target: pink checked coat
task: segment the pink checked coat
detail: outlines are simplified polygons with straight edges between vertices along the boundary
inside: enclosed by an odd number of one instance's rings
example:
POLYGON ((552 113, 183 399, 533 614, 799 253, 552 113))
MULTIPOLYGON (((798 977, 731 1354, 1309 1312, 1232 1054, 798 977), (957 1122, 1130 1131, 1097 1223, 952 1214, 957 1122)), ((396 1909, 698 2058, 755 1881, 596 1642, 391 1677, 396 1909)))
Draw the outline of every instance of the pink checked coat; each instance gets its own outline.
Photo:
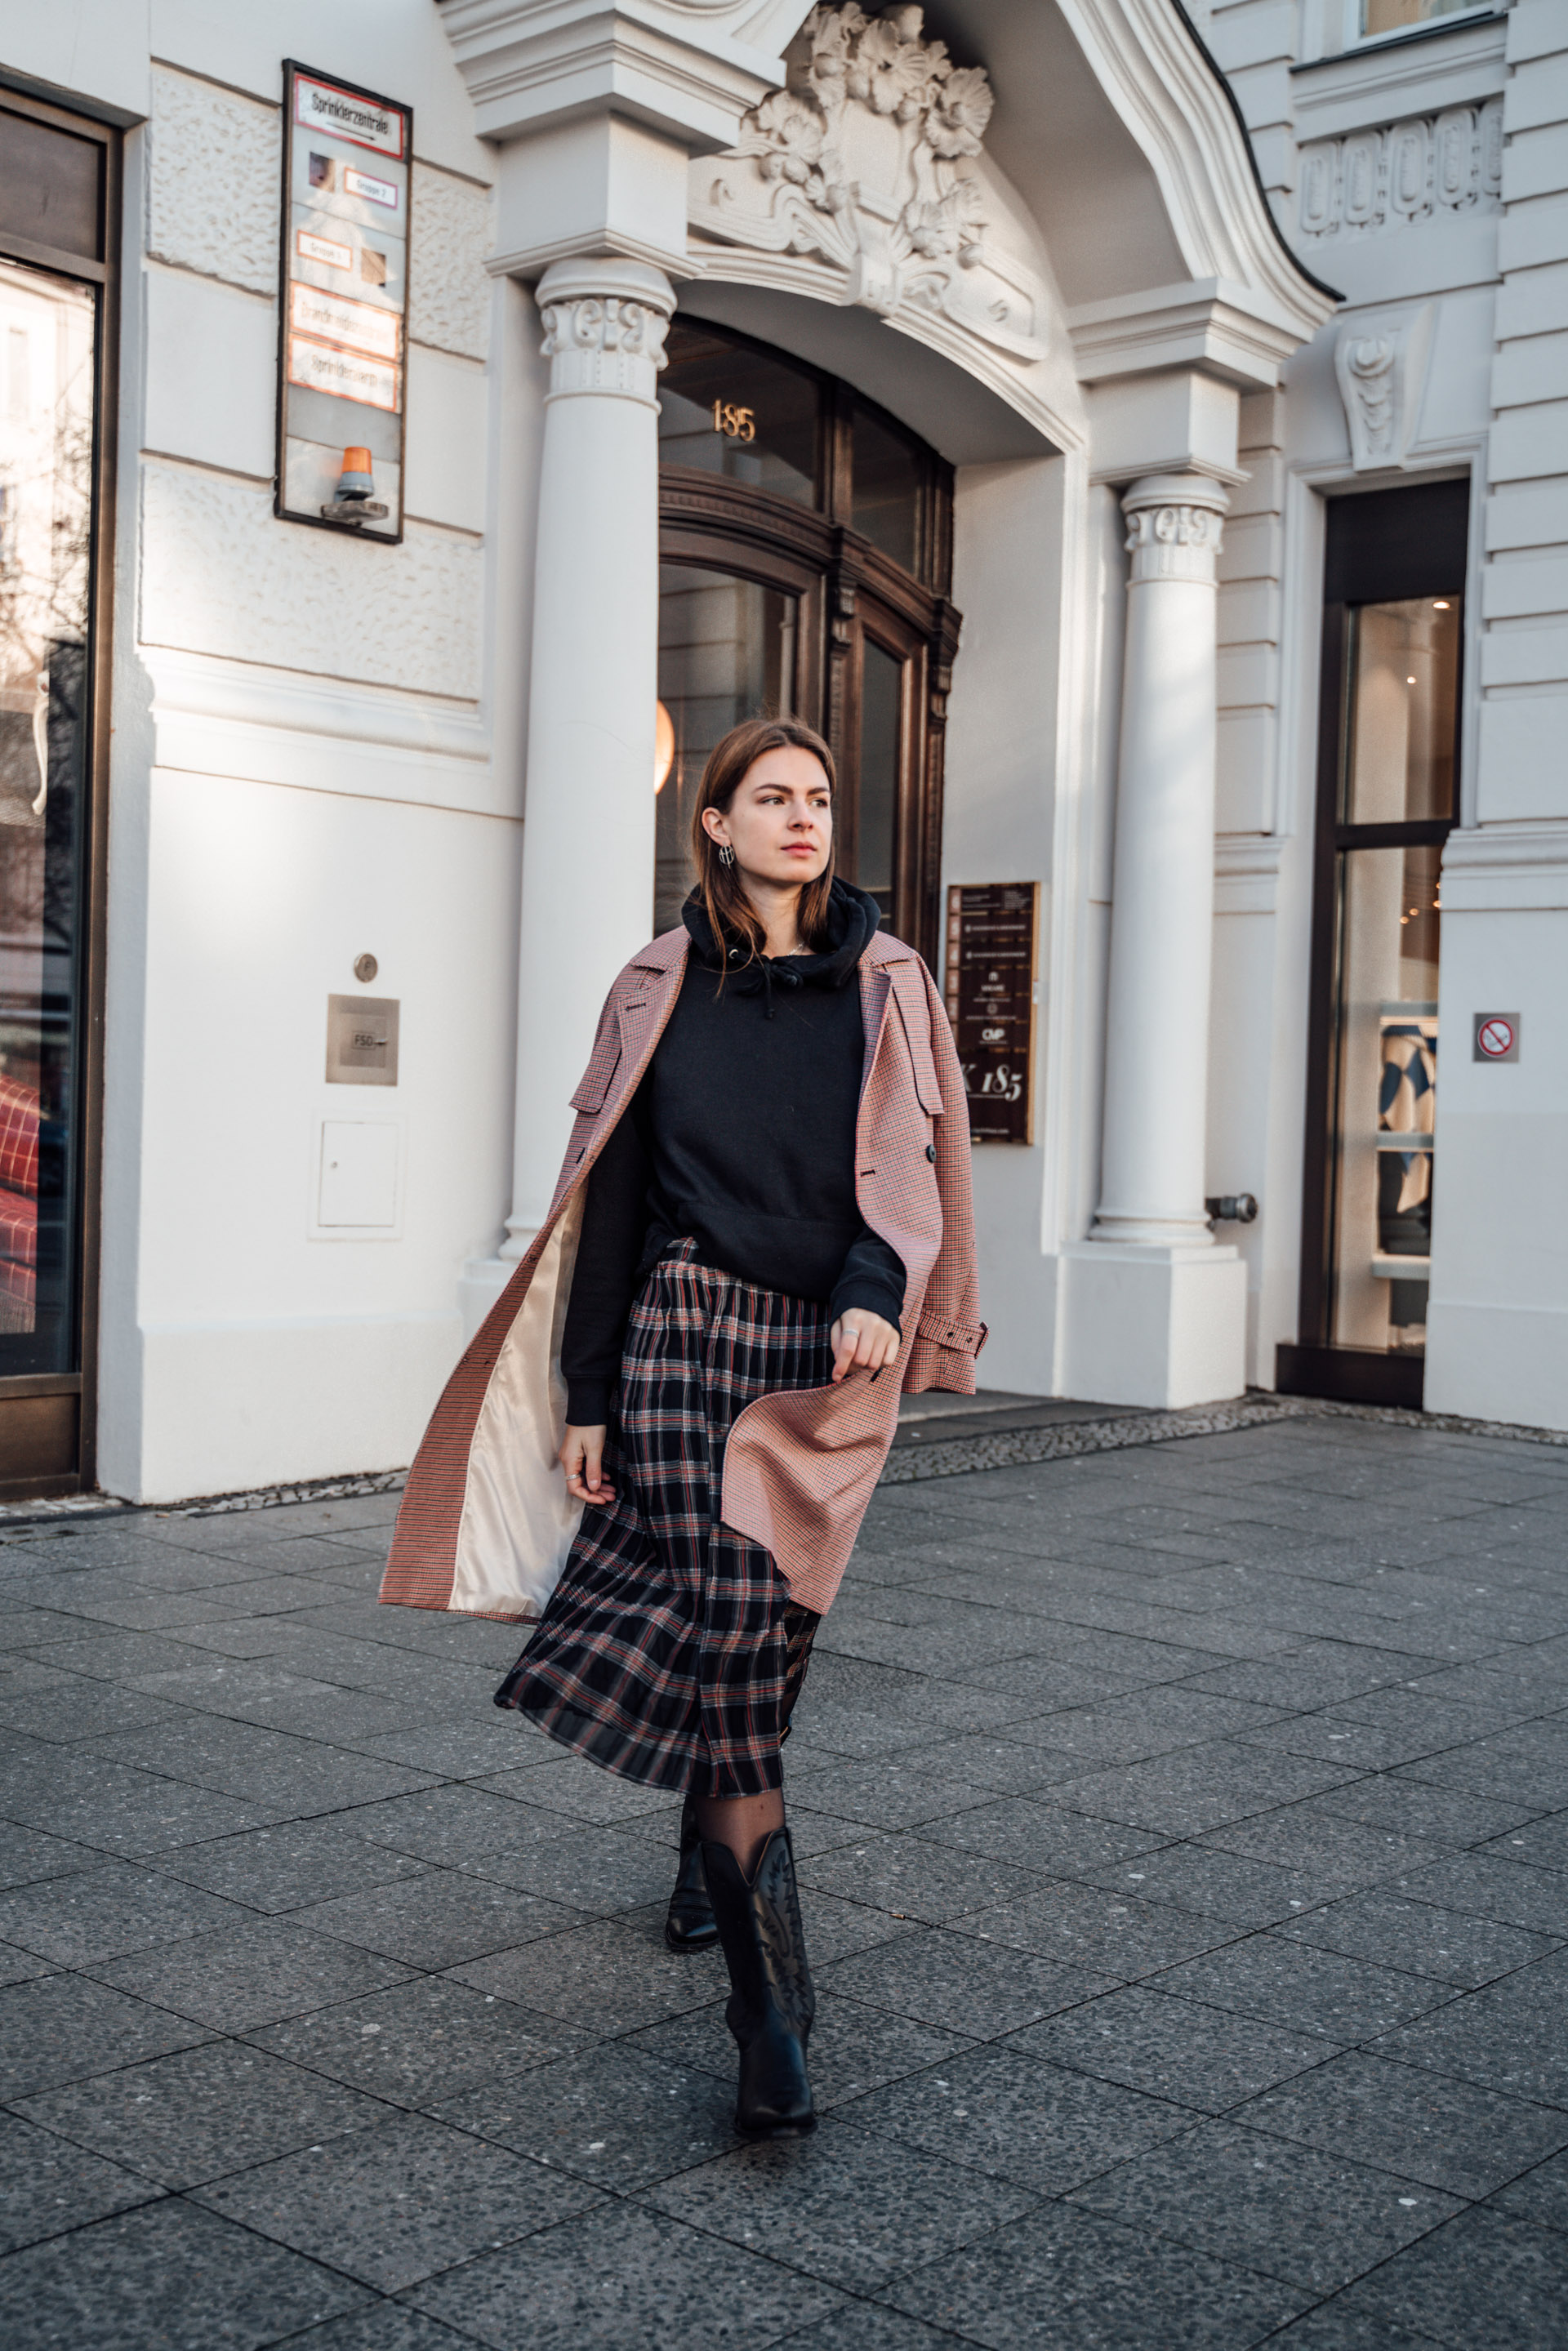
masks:
MULTIPOLYGON (((866 1223, 894 1247, 907 1270, 899 1379, 855 1371, 840 1385, 766 1395, 743 1408, 727 1438, 721 1495, 724 1522, 771 1552, 795 1601, 821 1613, 831 1603, 895 1431, 900 1390, 975 1392, 974 1359, 986 1335, 977 1311, 967 1100, 951 1030, 929 972, 909 946, 879 933, 859 962, 866 1048, 856 1135, 857 1200, 866 1223)), ((684 927, 657 938, 621 972, 605 1003, 588 1070, 571 1102, 577 1117, 546 1223, 449 1381, 411 1470, 381 1595, 382 1601, 516 1620, 538 1615, 560 1575, 580 1516, 556 1461, 566 1412, 559 1354, 590 1172, 644 1073, 681 988, 689 939, 684 927)))

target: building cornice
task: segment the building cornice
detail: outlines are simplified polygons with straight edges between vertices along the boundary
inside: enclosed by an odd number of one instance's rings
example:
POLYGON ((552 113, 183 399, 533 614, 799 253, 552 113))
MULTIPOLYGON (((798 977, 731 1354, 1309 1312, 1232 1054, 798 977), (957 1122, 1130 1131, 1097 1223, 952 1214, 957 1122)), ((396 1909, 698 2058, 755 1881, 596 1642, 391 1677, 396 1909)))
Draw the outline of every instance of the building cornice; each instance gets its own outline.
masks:
POLYGON ((501 141, 608 110, 676 139, 694 152, 726 146, 736 137, 741 117, 782 78, 776 57, 726 33, 721 21, 733 10, 632 0, 632 5, 606 5, 603 0, 443 0, 442 21, 474 104, 476 129, 484 137, 501 141))
POLYGON ((1249 389, 1277 386, 1284 361, 1302 340, 1294 319, 1281 315, 1251 288, 1234 282, 1212 280, 1196 285, 1186 282, 1076 307, 1066 314, 1080 378, 1086 382, 1177 367, 1192 367, 1249 389))

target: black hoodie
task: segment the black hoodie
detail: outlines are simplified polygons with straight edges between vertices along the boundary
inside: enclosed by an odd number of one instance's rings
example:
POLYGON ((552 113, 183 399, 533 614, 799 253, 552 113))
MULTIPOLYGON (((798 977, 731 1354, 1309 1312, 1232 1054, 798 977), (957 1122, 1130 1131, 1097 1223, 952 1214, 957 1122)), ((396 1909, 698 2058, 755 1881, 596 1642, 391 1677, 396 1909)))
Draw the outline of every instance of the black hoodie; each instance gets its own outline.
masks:
POLYGON ((591 1172, 561 1353, 572 1426, 604 1423, 631 1308, 645 1273, 672 1242, 690 1236, 701 1262, 750 1283, 827 1305, 833 1318, 857 1306, 899 1324, 906 1276, 901 1259, 860 1217, 855 1191, 854 1140, 865 1049, 857 966, 879 923, 879 909, 868 894, 835 878, 829 907, 828 945, 821 953, 748 961, 738 948, 725 956, 695 895, 682 911, 692 942, 679 996, 643 1079, 591 1172))

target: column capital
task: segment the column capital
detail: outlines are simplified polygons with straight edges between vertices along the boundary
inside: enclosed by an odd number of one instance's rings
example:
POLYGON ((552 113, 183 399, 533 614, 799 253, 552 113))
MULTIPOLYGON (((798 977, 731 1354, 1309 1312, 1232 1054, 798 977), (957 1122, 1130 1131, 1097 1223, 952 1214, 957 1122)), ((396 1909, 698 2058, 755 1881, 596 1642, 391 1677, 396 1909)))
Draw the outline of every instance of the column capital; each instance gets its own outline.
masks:
POLYGON ((1223 521, 1229 504, 1228 493, 1218 482, 1196 473, 1149 475, 1134 483, 1121 499, 1128 526, 1125 546, 1132 558, 1131 585, 1160 580, 1180 580, 1213 586, 1223 521))
POLYGON ((585 394, 624 397, 654 405, 657 373, 664 364, 664 340, 676 298, 669 278, 658 267, 629 258, 586 256, 554 262, 540 279, 535 296, 545 329, 542 351, 552 361, 549 399, 585 394))

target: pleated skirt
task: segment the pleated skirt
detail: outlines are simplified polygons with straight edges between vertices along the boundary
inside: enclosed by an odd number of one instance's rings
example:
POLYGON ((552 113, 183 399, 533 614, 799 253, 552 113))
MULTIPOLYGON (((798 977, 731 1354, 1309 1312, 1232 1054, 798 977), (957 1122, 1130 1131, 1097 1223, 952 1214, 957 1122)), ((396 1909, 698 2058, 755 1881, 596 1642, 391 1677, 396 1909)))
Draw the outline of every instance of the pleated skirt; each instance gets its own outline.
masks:
POLYGON ((770 1553, 721 1523, 724 1449, 731 1425, 747 1404, 769 1392, 827 1384, 832 1364, 827 1308, 740 1281, 696 1261, 694 1243, 684 1239, 664 1255, 647 1278, 631 1314, 605 1463, 614 1499, 586 1510, 557 1590, 495 1703, 521 1710, 559 1741, 621 1776, 651 1786, 724 1799, 760 1793, 781 1785, 779 1746, 804 1677, 819 1617, 793 1604, 770 1553))

